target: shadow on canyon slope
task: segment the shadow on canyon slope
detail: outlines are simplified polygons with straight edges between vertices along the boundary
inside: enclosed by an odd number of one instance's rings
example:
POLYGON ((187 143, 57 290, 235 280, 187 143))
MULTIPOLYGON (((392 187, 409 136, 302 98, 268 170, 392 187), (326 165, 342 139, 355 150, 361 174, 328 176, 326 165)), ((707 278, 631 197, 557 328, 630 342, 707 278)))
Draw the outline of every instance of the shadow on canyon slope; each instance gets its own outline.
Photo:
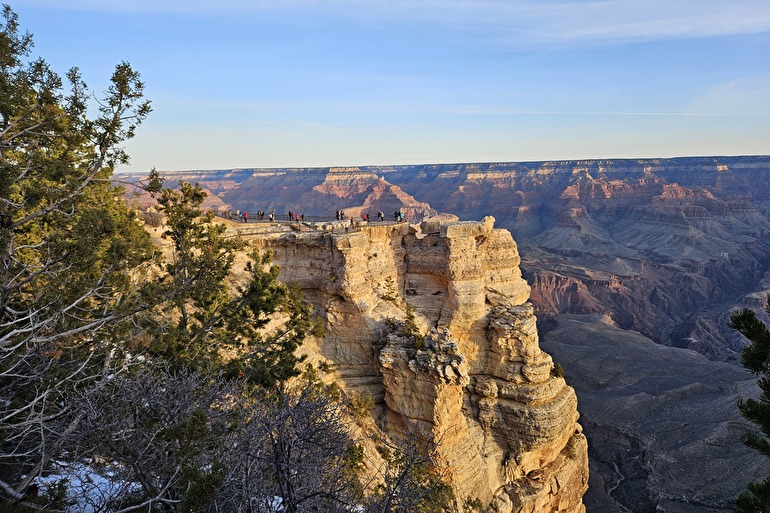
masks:
POLYGON ((589 442, 590 475, 589 490, 584 499, 588 513, 634 512, 709 513, 732 511, 732 501, 748 482, 766 477, 770 472, 766 459, 741 444, 740 435, 752 426, 740 417, 737 407, 738 398, 758 395, 755 378, 738 366, 709 360, 694 351, 662 346, 635 332, 620 330, 608 317, 599 315, 562 315, 541 323, 541 347, 565 368, 567 381, 576 389, 581 422, 589 442))

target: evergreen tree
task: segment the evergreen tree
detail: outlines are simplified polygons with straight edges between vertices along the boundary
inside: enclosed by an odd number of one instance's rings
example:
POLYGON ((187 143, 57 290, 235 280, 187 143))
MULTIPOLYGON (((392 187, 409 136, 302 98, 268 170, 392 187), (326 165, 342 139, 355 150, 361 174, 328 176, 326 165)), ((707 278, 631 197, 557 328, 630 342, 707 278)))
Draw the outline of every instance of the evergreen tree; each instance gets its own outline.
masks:
POLYGON ((149 103, 142 98, 143 84, 128 63, 119 64, 93 118, 89 117, 86 100, 89 93, 76 67, 67 73, 66 83, 41 59, 31 59, 32 36, 20 30, 17 15, 5 4, 0 21, 0 420, 0 489, 7 498, 22 498, 33 480, 61 450, 81 417, 64 398, 65 390, 99 385, 121 356, 114 343, 124 338, 130 327, 125 320, 141 306, 137 292, 137 269, 152 256, 149 240, 132 212, 116 199, 120 193, 108 181, 115 165, 129 160, 119 145, 133 136, 134 131, 150 111, 149 103))
MULTIPOLYGON (((770 330, 757 316, 755 312, 749 309, 744 309, 731 315, 729 326, 744 335, 750 342, 742 354, 742 362, 745 368, 759 377, 758 382, 761 392, 759 399, 744 399, 739 402, 739 410, 743 416, 757 426, 760 432, 747 432, 743 438, 743 443, 770 459, 770 330)), ((770 476, 763 480, 749 484, 746 491, 742 492, 736 500, 735 511, 739 513, 755 513, 759 512, 770 513, 770 476)), ((765 311, 770 315, 770 295, 765 311)))
POLYGON ((158 175, 152 172, 148 188, 154 191, 167 225, 163 235, 172 241, 172 253, 166 264, 161 278, 145 287, 144 292, 149 301, 157 304, 148 329, 153 333, 149 352, 170 364, 209 373, 223 372, 231 378, 239 377, 264 388, 269 388, 299 374, 298 365, 302 360, 294 353, 307 334, 319 328, 311 316, 310 307, 302 299, 301 294, 277 281, 279 268, 271 264, 271 253, 261 255, 238 236, 227 235, 225 225, 215 222, 212 212, 202 212, 200 206, 206 196, 198 184, 180 183, 178 190, 158 187, 158 175), (239 281, 234 275, 235 257, 248 250, 249 259, 239 281))

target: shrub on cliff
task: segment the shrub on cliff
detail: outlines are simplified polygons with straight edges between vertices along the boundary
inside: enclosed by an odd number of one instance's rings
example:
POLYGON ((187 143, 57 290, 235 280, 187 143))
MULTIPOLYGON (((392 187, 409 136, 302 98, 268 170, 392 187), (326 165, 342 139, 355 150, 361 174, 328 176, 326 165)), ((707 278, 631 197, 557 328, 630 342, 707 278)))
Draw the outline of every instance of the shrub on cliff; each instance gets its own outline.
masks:
POLYGON ((76 399, 83 416, 74 434, 81 450, 71 456, 83 461, 89 455, 100 454, 97 472, 111 477, 99 495, 86 490, 70 490, 70 498, 80 505, 89 501, 96 511, 198 511, 333 512, 390 513, 400 512, 437 513, 450 510, 454 497, 435 460, 434 445, 413 436, 401 441, 378 438, 384 461, 370 462, 350 429, 354 420, 341 397, 329 394, 325 386, 307 376, 258 396, 250 396, 246 384, 189 371, 169 372, 165 369, 145 368, 132 375, 120 376, 76 399), (361 479, 366 466, 372 467, 361 479))
MULTIPOLYGON (((757 316, 756 312, 749 309, 743 309, 732 314, 728 325, 743 334, 750 342, 742 354, 742 362, 745 368, 759 377, 758 384, 762 392, 759 399, 744 399, 740 401, 739 408, 742 415, 758 427, 759 432, 749 432, 744 435, 743 443, 770 459, 770 330, 757 316)), ((770 477, 760 481, 749 484, 746 491, 742 492, 736 500, 735 509, 736 513, 745 513, 770 512, 770 477)), ((770 296, 765 310, 770 316, 770 296)))
POLYGON ((313 319, 309 305, 304 302, 299 291, 277 282, 279 268, 271 264, 271 255, 250 251, 242 283, 233 284, 235 259, 238 254, 249 250, 244 240, 227 234, 225 226, 215 222, 212 212, 203 212, 200 207, 206 195, 198 184, 180 183, 179 189, 163 188, 161 178, 153 171, 148 180, 148 189, 156 198, 165 220, 164 236, 172 241, 173 250, 159 278, 144 285, 142 294, 148 305, 152 305, 151 314, 143 316, 143 326, 150 335, 149 353, 172 366, 212 373, 224 372, 226 376, 242 378, 257 386, 268 388, 299 374, 298 364, 303 360, 294 353, 308 333, 317 331, 318 325, 313 319), (283 322, 276 324, 276 318, 283 318, 283 322))

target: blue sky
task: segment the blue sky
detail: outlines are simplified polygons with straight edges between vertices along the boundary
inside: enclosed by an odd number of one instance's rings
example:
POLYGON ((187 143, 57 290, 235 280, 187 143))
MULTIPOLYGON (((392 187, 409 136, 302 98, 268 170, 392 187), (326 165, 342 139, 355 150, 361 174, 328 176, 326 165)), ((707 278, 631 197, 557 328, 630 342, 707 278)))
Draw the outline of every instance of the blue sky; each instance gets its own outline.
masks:
POLYGON ((770 154, 770 0, 182 0, 21 0, 10 3, 24 28, 34 34, 36 53, 61 72, 77 65, 92 91, 104 90, 115 65, 124 59, 140 72, 154 110, 126 147, 132 158, 128 171, 310 166, 549 160, 561 159, 709 155, 770 154))

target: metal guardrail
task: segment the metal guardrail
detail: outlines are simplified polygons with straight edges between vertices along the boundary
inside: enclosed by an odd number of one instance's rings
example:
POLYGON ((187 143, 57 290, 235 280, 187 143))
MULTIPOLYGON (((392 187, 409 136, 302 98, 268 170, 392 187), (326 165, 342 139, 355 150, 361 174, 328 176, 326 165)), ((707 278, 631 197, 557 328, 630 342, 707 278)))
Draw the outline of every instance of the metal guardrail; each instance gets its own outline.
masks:
POLYGON ((334 217, 324 216, 305 216, 305 221, 289 220, 287 216, 271 221, 268 217, 252 219, 250 216, 246 222, 233 216, 227 217, 215 213, 216 216, 234 223, 229 229, 237 232, 242 235, 253 236, 261 235, 272 232, 271 226, 283 233, 288 227, 292 227, 299 232, 322 231, 338 235, 359 232, 368 227, 385 226, 394 226, 408 221, 380 220, 372 220, 354 219, 352 223, 349 219, 338 220, 334 217))
POLYGON ((258 223, 264 224, 277 223, 283 224, 302 223, 347 223, 354 226, 362 223, 372 225, 397 224, 403 222, 407 222, 406 218, 397 221, 386 216, 381 220, 375 217, 370 217, 368 221, 361 218, 346 218, 339 219, 334 216, 302 216, 301 214, 299 219, 290 219, 288 215, 276 215, 275 219, 271 221, 267 214, 261 218, 257 215, 249 214, 248 218, 245 222, 242 217, 234 215, 227 216, 220 212, 213 212, 217 217, 235 222, 247 224, 258 223))

